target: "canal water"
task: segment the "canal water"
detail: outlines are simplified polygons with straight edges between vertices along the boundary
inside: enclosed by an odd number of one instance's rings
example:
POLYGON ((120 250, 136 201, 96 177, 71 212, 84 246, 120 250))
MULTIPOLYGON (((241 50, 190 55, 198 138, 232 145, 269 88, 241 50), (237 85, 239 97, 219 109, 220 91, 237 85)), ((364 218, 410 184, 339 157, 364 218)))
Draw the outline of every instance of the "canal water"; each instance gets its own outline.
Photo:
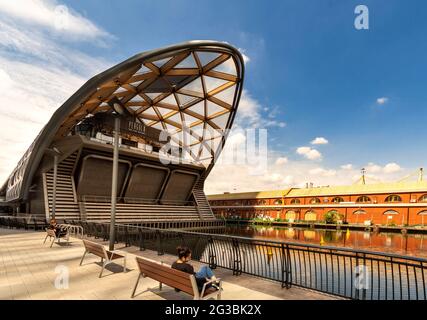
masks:
POLYGON ((401 233, 381 232, 375 232, 348 230, 344 228, 340 230, 299 228, 291 227, 281 227, 249 225, 236 225, 228 224, 224 233, 226 234, 268 240, 286 241, 316 244, 322 244, 328 246, 344 247, 390 253, 427 258, 427 234, 412 234, 402 235, 401 233))

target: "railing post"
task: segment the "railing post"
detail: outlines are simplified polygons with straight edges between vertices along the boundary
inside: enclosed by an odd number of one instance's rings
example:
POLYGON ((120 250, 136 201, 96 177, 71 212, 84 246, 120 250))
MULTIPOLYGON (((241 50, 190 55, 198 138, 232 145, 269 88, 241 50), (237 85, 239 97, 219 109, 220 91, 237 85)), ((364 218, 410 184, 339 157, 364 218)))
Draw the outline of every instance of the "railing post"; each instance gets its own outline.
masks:
POLYGON ((142 229, 139 229, 139 247, 140 251, 145 251, 144 239, 142 229))
POLYGON ((290 278, 289 280, 290 272, 289 268, 290 264, 290 258, 289 245, 287 244, 282 243, 281 246, 281 257, 282 277, 282 288, 284 288, 289 289, 291 287, 290 278))
POLYGON ((158 255, 162 255, 164 254, 163 247, 162 239, 162 235, 160 231, 161 230, 156 230, 157 246, 158 250, 156 251, 158 251, 158 255))
POLYGON ((233 238, 232 240, 233 264, 233 275, 240 275, 242 274, 241 265, 240 253, 238 240, 233 238))
POLYGON ((217 266, 216 261, 216 257, 213 246, 213 238, 211 237, 208 238, 209 257, 209 267, 212 269, 216 269, 217 266))

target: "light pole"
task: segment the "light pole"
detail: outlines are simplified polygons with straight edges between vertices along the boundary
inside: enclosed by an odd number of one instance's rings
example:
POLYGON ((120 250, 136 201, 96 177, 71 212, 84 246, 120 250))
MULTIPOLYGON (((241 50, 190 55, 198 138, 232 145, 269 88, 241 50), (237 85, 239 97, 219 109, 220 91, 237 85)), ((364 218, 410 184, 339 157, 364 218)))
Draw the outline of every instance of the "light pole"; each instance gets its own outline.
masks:
POLYGON ((52 211, 51 218, 55 220, 56 212, 56 203, 57 183, 57 173, 58 169, 59 155, 63 154, 54 146, 51 148, 46 150, 52 154, 53 154, 54 160, 54 165, 53 182, 53 186, 52 205, 52 211))
POLYGON ((120 122, 121 117, 127 114, 125 108, 117 97, 113 97, 108 103, 113 110, 114 118, 114 145, 113 164, 112 181, 111 204, 110 230, 109 239, 109 250, 114 250, 115 236, 115 218, 116 214, 117 192, 118 169, 119 151, 120 122))

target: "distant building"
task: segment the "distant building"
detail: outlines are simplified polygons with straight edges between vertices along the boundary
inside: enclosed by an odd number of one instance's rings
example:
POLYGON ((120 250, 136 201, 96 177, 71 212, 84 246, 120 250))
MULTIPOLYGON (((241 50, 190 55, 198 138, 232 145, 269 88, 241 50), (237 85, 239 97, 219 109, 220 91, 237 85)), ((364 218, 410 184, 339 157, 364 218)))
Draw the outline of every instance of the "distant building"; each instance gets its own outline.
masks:
POLYGON ((271 191, 220 194, 207 196, 215 215, 227 217, 253 218, 259 216, 268 216, 274 219, 278 218, 289 221, 323 221, 326 213, 333 211, 341 215, 343 222, 364 224, 367 220, 374 224, 403 225, 418 225, 427 223, 427 181, 408 181, 402 182, 320 187, 294 188, 271 191))

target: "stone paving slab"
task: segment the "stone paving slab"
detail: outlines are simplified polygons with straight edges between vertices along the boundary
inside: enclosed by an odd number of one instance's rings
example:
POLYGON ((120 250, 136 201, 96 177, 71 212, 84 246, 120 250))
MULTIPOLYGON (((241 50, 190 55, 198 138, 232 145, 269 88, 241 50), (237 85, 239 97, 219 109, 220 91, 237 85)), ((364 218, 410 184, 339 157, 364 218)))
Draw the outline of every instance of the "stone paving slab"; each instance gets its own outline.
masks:
MULTIPOLYGON (((153 251, 140 251, 134 247, 125 248, 121 245, 116 245, 116 249, 120 249, 128 252, 127 261, 127 272, 123 274, 121 262, 107 266, 102 278, 98 277, 101 268, 98 257, 88 254, 82 266, 78 265, 85 249, 80 239, 72 238, 70 245, 62 244, 54 244, 51 249, 48 243, 42 244, 46 233, 38 232, 0 228, 0 300, 20 299, 45 300, 67 299, 102 300, 129 299, 134 285, 138 276, 138 272, 135 260, 135 255, 140 255, 148 258, 167 263, 171 263, 177 258, 167 254, 159 256, 153 251), (68 288, 56 288, 54 282, 67 271, 69 276, 68 288)), ((230 270, 219 268, 215 270, 217 277, 223 278, 223 287, 222 300, 275 300, 280 299, 303 300, 316 300, 335 299, 335 297, 308 290, 298 288, 282 289, 279 283, 247 275, 233 276, 230 270)), ((148 278, 143 278, 140 282, 135 300, 187 300, 193 298, 185 293, 176 292, 173 288, 166 286, 160 291, 158 287, 158 282, 148 278)), ((201 264, 195 261, 191 261, 196 270, 201 264)))

